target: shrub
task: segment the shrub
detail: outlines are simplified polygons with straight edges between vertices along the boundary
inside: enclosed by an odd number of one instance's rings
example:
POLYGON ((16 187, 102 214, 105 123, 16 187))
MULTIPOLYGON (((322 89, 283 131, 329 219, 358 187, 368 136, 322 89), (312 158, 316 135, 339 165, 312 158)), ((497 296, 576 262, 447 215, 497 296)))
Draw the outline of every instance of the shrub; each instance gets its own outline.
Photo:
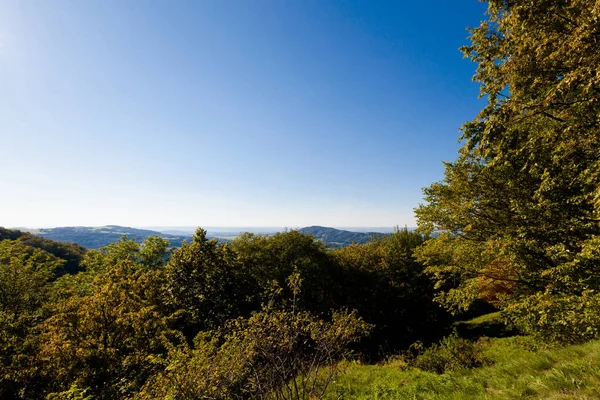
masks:
POLYGON ((431 346, 418 355, 412 360, 411 365, 417 368, 427 371, 439 374, 463 368, 472 368, 480 366, 486 362, 479 343, 468 340, 460 337, 456 333, 445 338, 438 343, 431 346))
POLYGON ((196 338, 193 349, 175 351, 171 356, 169 365, 164 372, 151 380, 136 398, 141 399, 166 398, 177 399, 232 399, 239 398, 284 399, 297 400, 321 397, 337 371, 338 363, 344 356, 347 345, 368 333, 370 327, 353 313, 334 312, 332 322, 325 322, 306 312, 261 311, 248 319, 239 319, 228 325, 228 333, 210 335, 203 333, 196 338))

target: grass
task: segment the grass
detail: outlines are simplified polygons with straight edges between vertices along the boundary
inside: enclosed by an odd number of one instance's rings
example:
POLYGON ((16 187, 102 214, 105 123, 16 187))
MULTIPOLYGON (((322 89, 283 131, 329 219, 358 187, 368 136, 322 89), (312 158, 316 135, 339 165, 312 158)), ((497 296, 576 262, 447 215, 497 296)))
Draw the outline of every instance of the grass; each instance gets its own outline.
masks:
POLYGON ((519 332, 513 327, 506 325, 505 320, 500 312, 496 312, 494 313, 486 314, 470 320, 468 321, 461 321, 454 324, 455 328, 461 337, 472 339, 476 339, 483 336, 492 337, 507 337, 517 335, 519 332))
POLYGON ((465 369, 446 373, 439 375, 408 367, 400 359, 380 365, 362 365, 355 363, 347 365, 346 373, 339 376, 330 386, 325 399, 333 400, 352 399, 363 400, 384 399, 577 399, 600 399, 600 341, 594 341, 581 345, 545 349, 541 348, 529 337, 517 336, 506 338, 483 339, 484 355, 491 361, 490 365, 472 369, 465 369))

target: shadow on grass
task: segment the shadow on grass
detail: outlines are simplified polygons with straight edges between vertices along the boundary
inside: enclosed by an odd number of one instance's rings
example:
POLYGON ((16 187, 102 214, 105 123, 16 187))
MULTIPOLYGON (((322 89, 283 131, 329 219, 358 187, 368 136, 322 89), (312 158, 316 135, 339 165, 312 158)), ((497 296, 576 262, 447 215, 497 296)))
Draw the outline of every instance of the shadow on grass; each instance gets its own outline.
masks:
POLYGON ((481 337, 499 338, 515 336, 522 334, 519 330, 505 321, 500 312, 487 314, 467 321, 459 321, 453 324, 453 326, 460 337, 471 340, 475 340, 481 337))

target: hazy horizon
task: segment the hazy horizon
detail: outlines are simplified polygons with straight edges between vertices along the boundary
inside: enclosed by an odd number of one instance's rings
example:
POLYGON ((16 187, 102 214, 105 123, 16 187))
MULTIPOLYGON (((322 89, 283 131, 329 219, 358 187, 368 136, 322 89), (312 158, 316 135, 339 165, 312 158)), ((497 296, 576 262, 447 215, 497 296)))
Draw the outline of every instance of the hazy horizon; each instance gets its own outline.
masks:
MULTIPOLYGON (((180 232, 188 234, 192 233, 199 227, 204 229, 208 232, 221 232, 225 233, 236 232, 268 233, 275 232, 280 232, 289 229, 298 229, 313 226, 321 226, 354 232, 375 232, 386 233, 393 232, 396 227, 386 227, 382 226, 378 227, 342 226, 311 225, 301 226, 217 226, 195 226, 191 225, 185 226, 129 226, 118 224, 106 224, 102 225, 67 225, 45 226, 6 226, 10 229, 26 229, 30 230, 59 228, 92 227, 119 226, 123 227, 150 230, 161 232, 180 232)), ((416 228, 408 226, 409 230, 416 228)))

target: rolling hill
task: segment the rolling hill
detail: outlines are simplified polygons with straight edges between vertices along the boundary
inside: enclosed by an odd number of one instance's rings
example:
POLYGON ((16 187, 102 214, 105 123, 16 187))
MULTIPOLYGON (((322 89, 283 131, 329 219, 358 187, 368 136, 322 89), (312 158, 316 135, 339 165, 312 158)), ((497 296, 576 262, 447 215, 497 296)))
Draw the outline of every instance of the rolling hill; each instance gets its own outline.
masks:
POLYGON ((172 235, 150 230, 112 225, 99 227, 67 227, 45 228, 33 231, 33 233, 44 238, 62 242, 75 243, 89 249, 97 249, 116 241, 125 235, 136 240, 137 242, 141 242, 150 236, 159 236, 169 241, 172 246, 180 246, 184 240, 191 241, 191 235, 172 235))
MULTIPOLYGON (((97 227, 88 227, 82 226, 33 229, 17 228, 46 239, 54 240, 59 242, 74 243, 89 249, 98 249, 118 240, 125 235, 140 243, 150 236, 159 236, 169 241, 172 246, 179 247, 184 240, 191 241, 192 235, 185 232, 169 232, 112 225, 97 227)), ((336 248, 347 246, 353 243, 364 244, 372 238, 386 234, 375 232, 358 232, 320 226, 311 226, 298 229, 300 232, 313 235, 328 246, 336 248)), ((240 232, 233 232, 224 237, 224 233, 210 232, 207 237, 216 239, 225 243, 236 237, 240 232)))
POLYGON ((334 247, 344 247, 353 243, 364 244, 374 237, 385 235, 377 232, 355 232, 333 228, 320 226, 312 226, 299 229, 300 232, 314 235, 316 239, 320 240, 329 246, 334 247))

